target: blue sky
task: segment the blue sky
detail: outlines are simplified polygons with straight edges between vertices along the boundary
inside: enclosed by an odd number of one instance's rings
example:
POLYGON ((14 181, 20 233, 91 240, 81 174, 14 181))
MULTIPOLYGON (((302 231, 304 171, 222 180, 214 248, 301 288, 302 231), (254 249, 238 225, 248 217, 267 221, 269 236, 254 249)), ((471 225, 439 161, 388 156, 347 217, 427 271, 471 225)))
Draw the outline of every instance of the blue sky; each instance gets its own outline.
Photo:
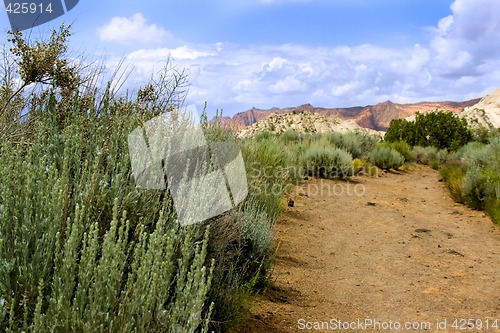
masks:
MULTIPOLYGON (((81 0, 74 9, 60 18, 33 29, 32 36, 43 33, 63 22, 73 23, 73 35, 70 46, 73 55, 86 54, 88 59, 105 59, 110 71, 123 59, 132 72, 125 86, 133 90, 159 71, 170 54, 176 67, 186 69, 191 84, 186 102, 200 107, 207 101, 209 113, 221 108, 227 116, 253 107, 262 108, 294 106, 307 103, 317 106, 332 107, 367 105, 389 100, 400 103, 447 100, 460 101, 482 96, 500 87, 500 7, 497 0, 253 0, 115 1, 81 0)), ((0 17, 3 41, 10 24, 5 11, 0 17)))

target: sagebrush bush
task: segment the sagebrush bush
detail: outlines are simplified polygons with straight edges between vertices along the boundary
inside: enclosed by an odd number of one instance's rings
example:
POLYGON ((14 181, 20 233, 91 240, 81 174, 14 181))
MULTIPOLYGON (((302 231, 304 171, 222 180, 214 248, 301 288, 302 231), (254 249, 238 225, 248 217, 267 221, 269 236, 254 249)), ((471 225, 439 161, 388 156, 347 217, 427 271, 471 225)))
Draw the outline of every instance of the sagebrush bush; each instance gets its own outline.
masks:
POLYGON ((373 150, 370 156, 370 161, 378 167, 385 170, 396 169, 402 166, 404 162, 404 157, 397 151, 385 146, 381 146, 373 150))
MULTIPOLYGON (((281 197, 291 179, 287 151, 278 145, 241 143, 245 162, 256 162, 255 169, 249 168, 249 193, 247 199, 231 211, 197 225, 181 227, 169 191, 138 189, 132 172, 127 138, 134 129, 156 116, 178 108, 178 101, 184 100, 185 77, 182 71, 172 71, 168 64, 159 79, 138 90, 137 98, 119 97, 109 83, 103 91, 96 87, 75 86, 73 80, 60 80, 67 71, 68 77, 79 79, 72 66, 64 67, 65 62, 50 58, 59 64, 58 73, 52 73, 50 63, 43 63, 40 79, 59 80, 52 88, 29 96, 35 100, 19 98, 27 82, 20 82, 19 93, 15 88, 17 81, 2 80, 0 124, 9 123, 8 127, 0 126, 0 332, 201 332, 224 329, 249 307, 245 299, 268 278, 273 256, 271 245, 274 224, 281 208, 281 197), (273 169, 268 177, 267 167, 273 169), (22 118, 15 117, 26 111, 22 118)), ((206 121, 202 123, 205 137, 211 141, 235 141, 235 134, 206 121)), ((39 62, 45 55, 15 39, 22 47, 19 52, 27 52, 34 57, 22 65, 29 70, 29 61, 39 62)), ((57 59, 65 52, 54 52, 57 59)), ((60 47, 59 43, 43 45, 60 47)), ((263 141, 274 139, 270 134, 263 141)))
POLYGON ((451 196, 455 201, 460 203, 464 203, 464 199, 462 191, 465 176, 467 172, 467 167, 464 163, 455 161, 447 164, 442 167, 439 171, 440 174, 447 187, 450 192, 451 196))
POLYGON ((255 134, 253 138, 257 141, 268 139, 271 137, 275 136, 274 135, 273 133, 267 130, 263 130, 265 131, 261 131, 256 134, 255 134))
POLYGON ((481 170, 478 166, 473 166, 468 169, 463 181, 462 190, 462 194, 464 201, 469 207, 480 210, 486 208, 484 206, 486 198, 491 197, 495 197, 496 195, 494 184, 481 170))
POLYGON ((292 143, 296 143, 302 140, 303 135, 299 132, 292 129, 288 129, 279 136, 280 139, 286 144, 292 143))
POLYGON ((442 165, 451 161, 455 159, 453 151, 451 154, 447 149, 441 149, 437 152, 436 156, 436 160, 437 160, 439 165, 442 165))
POLYGON ((397 141, 393 142, 384 142, 383 145, 388 147, 398 152, 402 155, 405 160, 405 162, 413 162, 415 161, 415 157, 412 148, 409 144, 404 141, 397 141))
POLYGON ((432 161, 434 161, 438 159, 438 154, 439 150, 435 147, 431 146, 424 147, 420 146, 414 146, 412 150, 415 162, 426 165, 430 165, 432 161))
POLYGON ((53 112, 59 107, 54 98, 49 98, 44 111, 46 115, 45 120, 40 120, 31 142, 27 144, 13 144, 8 140, 0 141, 0 201, 2 205, 0 255, 0 325, 1 331, 29 330, 36 332, 59 331, 75 331, 90 332, 98 330, 113 332, 155 331, 176 332, 180 327, 188 333, 197 330, 210 315, 207 294, 212 280, 211 265, 206 257, 207 239, 194 228, 181 229, 176 222, 171 200, 156 191, 139 191, 130 177, 130 162, 128 157, 127 136, 138 123, 133 115, 117 114, 121 104, 110 101, 97 119, 93 110, 88 115, 78 109, 78 104, 72 105, 74 112, 68 114, 62 130, 53 112), (200 246, 194 245, 201 240, 200 246))
POLYGON ((300 163, 309 175, 325 178, 344 178, 353 175, 353 160, 351 155, 345 150, 337 148, 331 148, 318 145, 314 145, 307 149, 300 158, 301 162, 300 163))
POLYGON ((490 158, 489 152, 487 146, 487 145, 477 142, 471 142, 459 148, 456 153, 457 158, 465 162, 467 166, 472 166, 476 165, 482 167, 484 167, 488 162, 490 158))
POLYGON ((483 144, 475 142, 470 143, 458 149, 451 160, 441 167, 440 173, 449 189, 452 196, 457 202, 461 202, 472 208, 477 209, 484 210, 492 217, 495 222, 500 223, 500 210, 499 206, 500 202, 500 161, 500 144, 494 136, 488 144, 483 144))
POLYGON ((379 140, 376 136, 355 132, 341 133, 335 132, 331 132, 325 135, 331 144, 339 148, 343 149, 347 151, 351 154, 353 158, 366 158, 373 149, 379 140))

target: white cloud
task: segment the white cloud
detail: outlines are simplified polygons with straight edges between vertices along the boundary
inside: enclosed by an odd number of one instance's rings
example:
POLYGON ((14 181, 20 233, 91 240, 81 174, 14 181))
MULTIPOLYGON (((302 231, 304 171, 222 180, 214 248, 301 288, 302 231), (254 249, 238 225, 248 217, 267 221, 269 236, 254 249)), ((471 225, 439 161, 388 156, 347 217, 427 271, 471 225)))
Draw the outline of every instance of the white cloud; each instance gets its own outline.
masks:
POLYGON ((500 11, 496 10, 496 0, 456 0, 452 7, 452 14, 437 22, 427 43, 422 43, 406 48, 392 48, 369 44, 356 45, 312 46, 288 44, 280 45, 241 46, 227 43, 219 43, 207 45, 194 45, 188 44, 174 48, 141 49, 130 53, 127 57, 135 67, 135 79, 147 80, 154 70, 159 70, 170 54, 174 59, 174 64, 179 68, 187 68, 191 85, 187 101, 201 105, 207 101, 212 108, 224 107, 226 113, 232 114, 253 107, 283 107, 311 103, 318 106, 348 106, 372 104, 390 99, 395 102, 415 102, 425 100, 464 100, 478 97, 492 91, 500 86, 500 11))
POLYGON ((172 39, 172 34, 160 27, 154 24, 148 24, 148 23, 141 13, 135 13, 131 18, 123 17, 115 17, 107 24, 97 29, 98 36, 101 40, 115 42, 123 44, 144 43, 146 44, 151 43, 160 43, 172 39))
POLYGON ((433 53, 436 71, 442 75, 459 78, 463 76, 485 74, 480 68, 493 68, 497 63, 500 56, 500 10, 498 10, 498 0, 455 0, 451 7, 452 15, 441 19, 434 30, 434 35, 429 47, 433 53))

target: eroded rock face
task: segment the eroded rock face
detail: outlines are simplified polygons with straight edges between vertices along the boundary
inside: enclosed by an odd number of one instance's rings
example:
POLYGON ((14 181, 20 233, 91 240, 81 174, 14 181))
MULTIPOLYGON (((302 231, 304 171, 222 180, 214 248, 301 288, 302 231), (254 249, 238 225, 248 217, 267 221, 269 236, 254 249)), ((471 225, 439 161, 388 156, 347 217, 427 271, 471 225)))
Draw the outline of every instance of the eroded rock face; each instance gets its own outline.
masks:
POLYGON ((482 126, 488 129, 500 128, 500 89, 499 89, 481 99, 478 103, 470 107, 465 108, 460 114, 460 116, 464 117, 468 122, 471 127, 477 127, 482 126))
POLYGON ((320 114, 327 117, 332 116, 347 120, 354 122, 360 126, 374 130, 383 131, 387 129, 392 119, 399 119, 408 117, 414 115, 418 112, 424 112, 428 110, 444 110, 457 113, 468 107, 475 105, 481 99, 474 99, 463 102, 425 102, 409 104, 399 104, 388 101, 374 105, 343 108, 331 108, 315 107, 310 104, 305 104, 297 107, 281 108, 261 109, 253 108, 247 111, 241 112, 236 114, 232 117, 223 117, 220 122, 224 125, 241 130, 267 117, 272 113, 279 114, 285 114, 295 112, 302 112, 307 111, 320 114))
POLYGON ((342 133, 356 131, 369 134, 381 135, 383 133, 376 131, 361 127, 353 121, 348 120, 344 120, 334 116, 326 116, 308 111, 295 112, 280 114, 272 114, 265 118, 244 129, 239 132, 239 137, 250 137, 260 132, 267 131, 274 133, 282 133, 288 130, 293 130, 304 133, 313 133, 340 132, 342 133))

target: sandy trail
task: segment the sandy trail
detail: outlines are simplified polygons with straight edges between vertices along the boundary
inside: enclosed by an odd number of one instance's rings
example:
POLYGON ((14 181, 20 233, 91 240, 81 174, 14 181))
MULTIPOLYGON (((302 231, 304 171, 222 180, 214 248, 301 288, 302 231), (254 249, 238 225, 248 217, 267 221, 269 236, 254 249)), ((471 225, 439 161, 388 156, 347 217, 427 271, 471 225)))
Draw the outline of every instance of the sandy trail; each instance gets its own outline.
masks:
POLYGON ((295 207, 287 207, 276 229, 276 241, 281 243, 273 274, 274 282, 265 295, 258 297, 250 318, 235 332, 302 332, 306 331, 327 332, 457 332, 469 331, 465 320, 474 319, 474 325, 482 324, 482 328, 474 332, 500 332, 500 229, 482 212, 474 211, 452 201, 437 172, 429 168, 420 166, 411 171, 384 174, 376 178, 355 178, 353 183, 314 179, 306 180, 296 187, 295 207), (347 329, 339 329, 339 322, 355 324, 347 329), (371 319, 374 326, 362 325, 371 319))

